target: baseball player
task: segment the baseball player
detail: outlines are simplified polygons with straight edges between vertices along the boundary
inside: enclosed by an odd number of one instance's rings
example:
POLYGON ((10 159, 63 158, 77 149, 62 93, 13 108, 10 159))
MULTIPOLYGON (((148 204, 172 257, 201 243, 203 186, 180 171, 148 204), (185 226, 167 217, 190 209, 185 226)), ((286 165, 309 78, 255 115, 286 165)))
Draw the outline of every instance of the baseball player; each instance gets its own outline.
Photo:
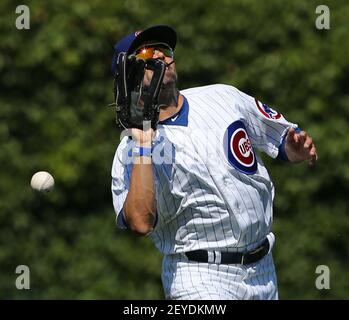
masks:
MULTIPOLYGON (((165 70, 158 98, 159 116, 156 126, 145 128, 132 128, 122 139, 116 151, 112 167, 112 189, 113 203, 117 218, 117 225, 121 228, 127 228, 139 235, 149 236, 163 255, 162 280, 166 299, 278 299, 277 280, 272 255, 275 238, 272 231, 274 186, 258 152, 264 152, 271 157, 293 162, 308 160, 312 166, 317 159, 316 148, 310 136, 269 106, 229 85, 218 84, 188 89, 181 91, 177 90, 177 75, 173 52, 176 45, 176 32, 170 26, 158 25, 129 35, 116 44, 112 67, 114 72, 118 67, 121 51, 140 60, 154 59, 164 62, 165 70)), ((150 84, 154 71, 145 69, 143 80, 146 89, 150 84)))

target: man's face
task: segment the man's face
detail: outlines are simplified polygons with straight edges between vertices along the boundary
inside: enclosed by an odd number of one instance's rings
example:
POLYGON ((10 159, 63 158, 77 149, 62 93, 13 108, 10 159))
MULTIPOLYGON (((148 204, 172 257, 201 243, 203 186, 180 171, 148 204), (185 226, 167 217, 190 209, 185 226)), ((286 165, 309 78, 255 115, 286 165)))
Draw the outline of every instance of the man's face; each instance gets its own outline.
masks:
MULTIPOLYGON (((164 76, 163 80, 163 84, 167 87, 170 87, 176 85, 177 81, 177 74, 175 64, 173 58, 173 54, 172 52, 172 57, 168 50, 162 50, 160 46, 158 49, 155 45, 153 49, 152 47, 150 51, 150 56, 148 56, 148 58, 150 57, 154 59, 160 59, 164 61, 167 65, 164 76)), ((145 71, 144 80, 144 85, 147 86, 150 84, 153 75, 153 71, 148 69, 145 71)), ((151 45, 147 44, 146 47, 151 47, 151 45)), ((149 51, 147 54, 149 55, 149 51)))

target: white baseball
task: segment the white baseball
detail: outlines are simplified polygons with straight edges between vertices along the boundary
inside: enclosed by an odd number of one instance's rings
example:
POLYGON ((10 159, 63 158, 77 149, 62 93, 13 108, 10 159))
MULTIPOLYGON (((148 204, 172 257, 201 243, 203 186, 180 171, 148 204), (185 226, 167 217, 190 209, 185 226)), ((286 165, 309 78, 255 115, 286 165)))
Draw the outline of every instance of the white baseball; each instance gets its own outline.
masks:
POLYGON ((49 173, 45 171, 39 171, 32 176, 31 181, 31 187, 36 190, 42 192, 49 192, 53 189, 54 185, 54 180, 53 176, 49 173))

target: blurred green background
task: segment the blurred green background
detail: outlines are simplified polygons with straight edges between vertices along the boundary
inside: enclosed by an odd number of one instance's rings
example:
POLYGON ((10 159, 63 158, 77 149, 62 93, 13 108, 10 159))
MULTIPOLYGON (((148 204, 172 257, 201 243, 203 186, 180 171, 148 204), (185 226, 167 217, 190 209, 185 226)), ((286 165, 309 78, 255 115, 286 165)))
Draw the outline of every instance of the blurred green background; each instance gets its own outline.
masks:
POLYGON ((264 157, 276 187, 273 230, 277 238, 274 253, 281 299, 347 299, 349 295, 349 222, 348 215, 349 167, 347 162, 349 150, 348 128, 349 110, 349 29, 348 25, 349 5, 347 1, 212 0, 168 1, 147 0, 27 1, 1 0, 0 5, 0 238, 0 299, 163 299, 161 283, 161 256, 148 238, 138 238, 116 228, 110 189, 110 170, 115 149, 119 142, 119 131, 115 123, 114 109, 104 107, 112 101, 112 78, 110 73, 111 45, 127 33, 158 23, 171 24, 177 31, 179 39, 175 56, 181 89, 215 83, 231 84, 275 108, 290 120, 297 123, 311 134, 317 143, 320 163, 311 171, 306 164, 290 165, 264 157), (29 186, 32 173, 42 170, 51 171, 57 184, 53 193, 44 195, 34 192, 29 186), (317 265, 327 265, 331 271, 330 290, 318 290, 315 286, 317 265), (25 3, 30 9, 30 30, 16 30, 16 6, 25 3), (330 8, 330 30, 318 30, 315 25, 316 8, 321 3, 330 8), (30 290, 16 290, 17 265, 27 265, 30 269, 30 290))

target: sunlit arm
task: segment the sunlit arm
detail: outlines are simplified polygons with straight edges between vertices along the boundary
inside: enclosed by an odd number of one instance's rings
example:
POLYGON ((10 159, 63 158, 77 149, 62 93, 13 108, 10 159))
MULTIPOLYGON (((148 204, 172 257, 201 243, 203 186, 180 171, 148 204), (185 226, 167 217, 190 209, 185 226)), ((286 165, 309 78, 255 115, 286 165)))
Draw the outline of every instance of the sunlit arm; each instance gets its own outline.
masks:
POLYGON ((151 157, 142 157, 135 157, 135 162, 133 166, 130 183, 130 187, 123 208, 125 220, 128 227, 134 232, 139 235, 144 236, 152 232, 156 219, 156 202, 154 188, 154 181, 151 157))

